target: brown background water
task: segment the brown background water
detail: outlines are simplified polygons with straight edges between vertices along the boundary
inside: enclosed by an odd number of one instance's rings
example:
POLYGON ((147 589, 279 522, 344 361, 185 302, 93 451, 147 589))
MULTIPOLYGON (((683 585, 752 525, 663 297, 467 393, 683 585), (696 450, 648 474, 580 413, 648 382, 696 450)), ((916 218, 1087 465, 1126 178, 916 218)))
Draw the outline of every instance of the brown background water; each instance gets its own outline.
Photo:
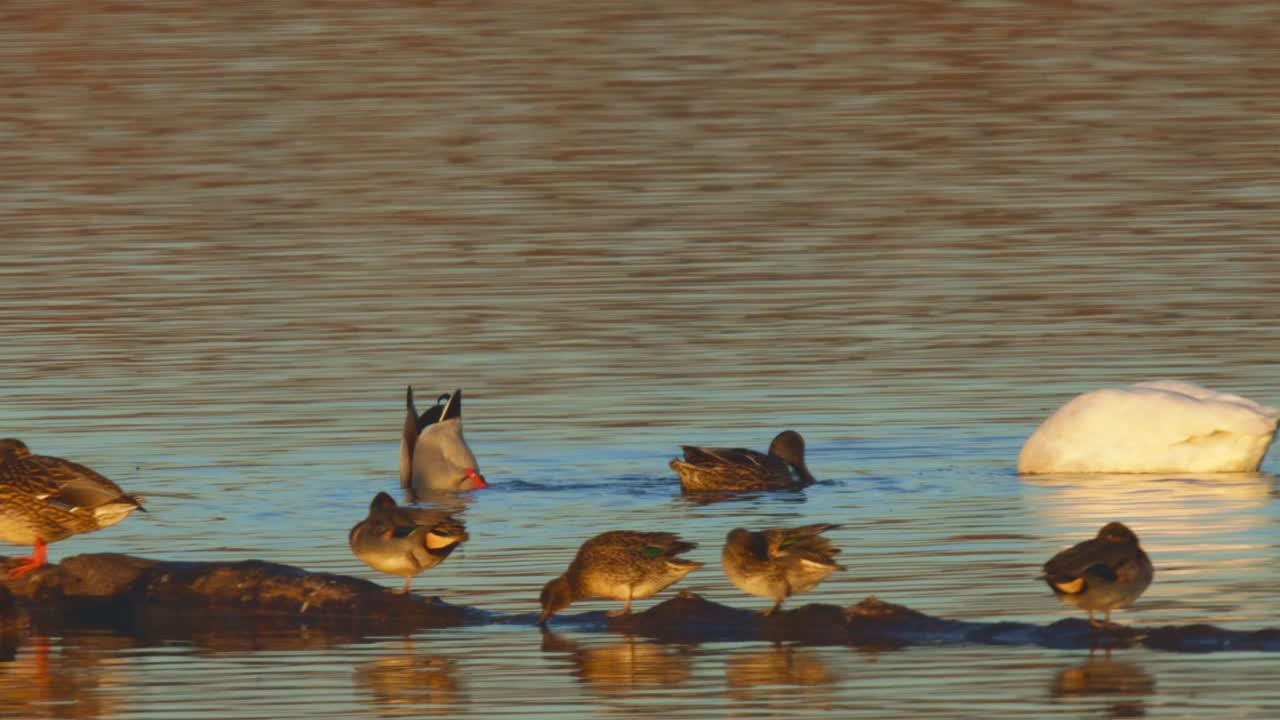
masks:
MULTIPOLYGON (((347 552, 344 535, 377 489, 393 489, 403 386, 467 392, 467 434, 495 488, 471 499, 467 550, 414 583, 422 591, 492 610, 524 613, 583 538, 609 527, 671 526, 700 542, 708 566, 681 586, 744 607, 713 561, 729 527, 833 519, 849 568, 809 597, 847 604, 870 594, 950 617, 1051 622, 1065 614, 1033 579, 1044 558, 1110 519, 1130 520, 1157 562, 1157 582, 1123 622, 1276 626, 1277 483, 1270 473, 1225 479, 1020 480, 1011 469, 1022 438, 1066 397, 1099 385, 1176 376, 1277 404, 1280 102, 1276 3, 723 3, 279 3, 222 3, 196 7, 159 3, 7 3, 0 7, 0 327, 1 433, 91 465, 150 499, 151 514, 53 547, 53 558, 103 549, 182 559, 261 558, 380 579, 347 552), (783 426, 805 433, 821 483, 803 494, 698 506, 681 500, 665 463, 681 442, 762 446, 783 426)), ((0 717, 142 717, 504 716, 516 701, 529 714, 720 716, 1275 716, 1274 659, 1237 652, 1197 658, 1129 650, 1104 658, 1031 648, 921 648, 896 652, 744 645, 661 646, 633 639, 503 628, 355 639, 216 627, 179 642, 106 633, 30 639, 0 669, 0 717)))

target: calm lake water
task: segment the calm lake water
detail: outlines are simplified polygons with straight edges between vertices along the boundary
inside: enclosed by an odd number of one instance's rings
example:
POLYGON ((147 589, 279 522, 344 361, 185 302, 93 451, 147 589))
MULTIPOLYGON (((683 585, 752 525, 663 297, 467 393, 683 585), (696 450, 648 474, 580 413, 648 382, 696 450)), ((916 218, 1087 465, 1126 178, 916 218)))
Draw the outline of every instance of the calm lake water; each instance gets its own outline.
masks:
MULTIPOLYGON (((692 556, 710 564, 677 586, 738 607, 764 607, 730 587, 715 562, 729 528, 832 520, 848 567, 802 600, 852 604, 870 594, 944 617, 1050 623, 1069 614, 1034 577, 1047 557, 1116 518, 1132 524, 1157 566, 1156 583, 1119 621, 1149 625, 1207 622, 1241 630, 1280 626, 1280 535, 1275 456, 1257 474, 1225 478, 1019 478, 1012 468, 1022 441, 1059 403, 1091 387, 1173 376, 1279 404, 1280 95, 1275 86, 1276 3, 994 3, 623 3, 219 3, 200 10, 162 3, 19 3, 0 7, 1 184, 0 434, 90 465, 148 499, 150 514, 52 546, 52 559, 101 550, 187 560, 265 559, 400 584, 352 558, 345 537, 378 490, 397 492, 397 446, 407 382, 424 397, 464 387, 467 435, 493 488, 465 499, 471 543, 413 585, 450 601, 505 613, 532 613, 541 584, 564 569, 580 541, 607 528, 669 528, 703 544, 692 556), (666 463, 681 443, 758 447, 788 426, 805 434, 819 484, 803 492, 701 505, 684 500, 666 463)), ((26 638, 0 670, 0 718, 316 718, 511 715, 669 717, 1277 717, 1276 657, 1232 652, 1200 656, 1133 650, 1098 653, 1015 647, 918 647, 895 651, 740 643, 667 645, 616 635, 553 631, 515 625, 370 637, 216 626, 182 637, 102 632, 26 638)))

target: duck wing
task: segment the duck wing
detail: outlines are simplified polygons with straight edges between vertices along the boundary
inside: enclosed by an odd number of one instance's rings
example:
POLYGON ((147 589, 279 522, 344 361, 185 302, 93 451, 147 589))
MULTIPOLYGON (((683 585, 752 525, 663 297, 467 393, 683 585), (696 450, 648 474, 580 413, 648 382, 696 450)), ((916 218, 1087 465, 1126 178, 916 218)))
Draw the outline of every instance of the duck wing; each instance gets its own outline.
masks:
POLYGON ((1111 582, 1116 581, 1120 572, 1127 564, 1135 561, 1137 554, 1134 545, 1095 538, 1078 544, 1051 558, 1044 566, 1044 578, 1053 586, 1065 592, 1078 592, 1081 587, 1080 581, 1089 576, 1111 582))
POLYGON ((93 509, 115 502, 137 503, 112 481, 89 468, 77 463, 54 457, 32 455, 7 464, 0 471, 0 482, 13 485, 36 497, 69 510, 76 508, 93 509))
POLYGON ((682 446, 685 462, 702 468, 731 467, 752 471, 758 471, 763 472, 775 458, 753 450, 741 448, 712 448, 693 446, 682 446))
POLYGON ((769 558, 795 558, 822 565, 839 567, 832 558, 841 551, 834 547, 829 539, 821 535, 824 531, 840 527, 836 524, 819 523, 793 528, 772 528, 762 532, 767 545, 767 550, 769 558))

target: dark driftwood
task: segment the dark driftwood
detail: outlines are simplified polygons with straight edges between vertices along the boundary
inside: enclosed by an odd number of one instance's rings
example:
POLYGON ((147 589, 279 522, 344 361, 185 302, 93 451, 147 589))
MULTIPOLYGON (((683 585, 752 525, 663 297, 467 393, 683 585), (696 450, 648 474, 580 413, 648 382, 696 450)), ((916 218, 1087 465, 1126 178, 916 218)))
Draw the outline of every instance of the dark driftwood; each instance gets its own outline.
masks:
MULTIPOLYGON (((19 627, 24 615, 34 625, 46 627, 112 626, 144 638, 183 638, 206 644, 238 642, 249 647, 320 645, 348 641, 372 634, 492 623, 532 625, 538 614, 502 615, 453 605, 414 595, 401 595, 365 580, 260 561, 224 562, 167 562, 116 554, 77 555, 0 586, 0 629, 19 627)), ((681 593, 641 613, 608 619, 602 611, 554 616, 550 626, 592 631, 613 631, 679 643, 714 641, 784 641, 888 647, 937 644, 1032 645, 1061 648, 1085 648, 1143 646, 1163 650, 1201 652, 1224 650, 1280 651, 1280 630, 1234 631, 1203 625, 1095 629, 1081 618, 1065 619, 1047 626, 1009 622, 984 623, 942 619, 872 598, 846 608, 812 603, 767 618, 752 610, 724 606, 689 593, 681 593)))
MULTIPOLYGON (((202 625, 223 624, 230 628, 273 618, 293 618, 303 623, 334 626, 355 623, 371 633, 382 627, 399 629, 460 626, 482 613, 414 595, 396 594, 372 582, 342 575, 309 572, 290 566, 254 560, 235 562, 169 562, 118 554, 90 554, 70 557, 7 582, 5 586, 33 621, 41 624, 108 625, 131 629, 145 623, 180 625, 185 618, 202 625)), ((11 565, 10 560, 0 557, 0 564, 11 565)))

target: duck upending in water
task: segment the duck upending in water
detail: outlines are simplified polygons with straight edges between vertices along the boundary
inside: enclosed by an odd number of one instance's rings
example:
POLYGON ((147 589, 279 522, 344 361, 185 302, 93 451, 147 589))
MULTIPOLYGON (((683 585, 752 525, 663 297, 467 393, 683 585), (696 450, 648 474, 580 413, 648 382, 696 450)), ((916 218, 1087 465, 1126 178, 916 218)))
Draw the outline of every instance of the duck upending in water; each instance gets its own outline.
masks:
POLYGON ((609 618, 630 613, 632 600, 652 597, 703 564, 683 559, 679 555, 695 548, 697 543, 686 542, 673 533, 659 532, 611 531, 593 537, 583 544, 566 572, 545 584, 540 597, 542 612, 539 623, 543 624, 556 612, 579 600, 595 597, 625 600, 622 610, 608 613, 609 618))
POLYGON ((77 534, 95 531, 118 523, 134 510, 144 510, 140 498, 127 494, 111 480, 84 466, 61 458, 31 454, 27 446, 18 439, 0 439, 0 539, 13 543, 33 546, 33 554, 7 573, 11 580, 47 564, 47 544, 77 534))
POLYGON ((798 432, 787 430, 778 434, 771 443, 767 454, 740 448, 711 448, 692 446, 682 446, 684 458, 671 460, 670 467, 678 474, 683 490, 691 492, 710 491, 743 491, 799 489, 815 482, 804 461, 804 441, 798 432))
POLYGON ((747 593, 774 600, 776 604, 762 613, 767 616, 779 611, 787 597, 807 591, 815 587, 833 572, 845 569, 832 558, 841 551, 820 533, 840 527, 834 524, 813 524, 794 528, 771 528, 756 532, 737 527, 728 534, 722 552, 722 565, 726 575, 735 586, 747 593))
POLYGON ((1277 410, 1236 395, 1216 392, 1191 383, 1176 381, 1152 381, 1121 388, 1096 389, 1073 398, 1042 423, 1026 441, 1017 459, 1018 472, 1026 474, 1086 472, 1143 473, 1189 472, 1256 472, 1275 436, 1280 419, 1277 410))
POLYGON ((444 511, 398 506, 388 493, 379 492, 371 503, 368 517, 355 525, 349 533, 349 544, 356 557, 375 570, 405 577, 405 585, 399 592, 408 594, 413 576, 440 564, 469 537, 463 522, 444 511))
POLYGON ((435 404, 419 416, 414 405, 412 386, 408 386, 406 397, 406 415, 403 428, 400 451, 400 474, 401 486, 406 488, 468 491, 487 487, 487 483, 478 470, 478 464, 463 435, 461 390, 457 388, 452 395, 441 395, 435 404))
POLYGON ((1111 522, 1100 529, 1095 538, 1080 543, 1057 554, 1044 565, 1044 579, 1061 602, 1088 610, 1090 624, 1098 626, 1094 619, 1094 612, 1099 609, 1105 612, 1105 623, 1110 624, 1110 610, 1128 606, 1144 592, 1153 580, 1154 570, 1149 558, 1139 545, 1138 537, 1123 523, 1111 522))

